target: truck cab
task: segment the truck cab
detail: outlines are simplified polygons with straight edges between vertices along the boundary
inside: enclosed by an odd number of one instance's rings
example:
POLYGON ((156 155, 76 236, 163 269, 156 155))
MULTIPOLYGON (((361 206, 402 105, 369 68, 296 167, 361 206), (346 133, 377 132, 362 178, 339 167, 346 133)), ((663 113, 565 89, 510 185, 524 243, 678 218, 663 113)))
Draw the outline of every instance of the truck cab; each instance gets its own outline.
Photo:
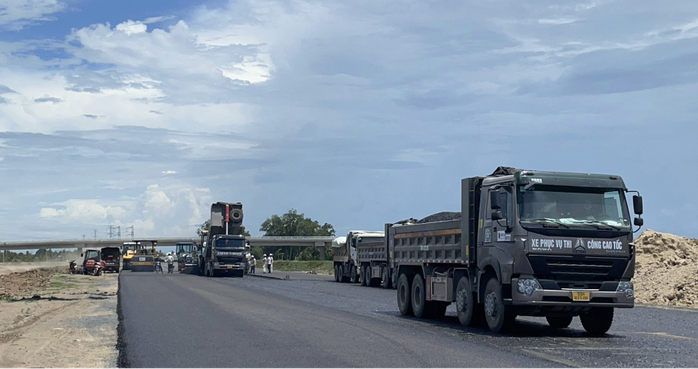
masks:
POLYGON ((186 267, 190 267, 194 266, 197 262, 196 257, 196 245, 192 242, 178 242, 176 245, 176 251, 178 267, 178 270, 181 271, 186 267))
POLYGON ((204 249, 204 258, 208 261, 204 267, 206 275, 211 276, 215 276, 219 274, 232 274, 239 277, 243 276, 246 269, 247 260, 246 253, 246 240, 244 235, 228 235, 220 234, 212 236, 209 243, 204 249))

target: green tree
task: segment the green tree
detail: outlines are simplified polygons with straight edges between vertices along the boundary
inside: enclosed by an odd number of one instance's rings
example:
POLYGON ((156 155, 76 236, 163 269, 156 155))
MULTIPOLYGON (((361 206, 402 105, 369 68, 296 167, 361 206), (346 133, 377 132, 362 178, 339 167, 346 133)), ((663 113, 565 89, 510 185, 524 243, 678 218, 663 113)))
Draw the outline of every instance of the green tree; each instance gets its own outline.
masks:
MULTIPOLYGON (((317 221, 305 217, 303 213, 298 214, 297 210, 292 208, 286 213, 281 216, 274 214, 263 222, 259 230, 265 232, 264 236, 335 236, 335 231, 332 225, 328 223, 321 224, 317 221)), ((291 246, 285 247, 277 247, 267 248, 267 250, 273 253, 275 258, 293 259, 293 251, 291 246)), ((311 248, 307 248, 308 251, 302 251, 296 258, 300 257, 304 260, 318 259, 320 255, 319 249, 311 248)))

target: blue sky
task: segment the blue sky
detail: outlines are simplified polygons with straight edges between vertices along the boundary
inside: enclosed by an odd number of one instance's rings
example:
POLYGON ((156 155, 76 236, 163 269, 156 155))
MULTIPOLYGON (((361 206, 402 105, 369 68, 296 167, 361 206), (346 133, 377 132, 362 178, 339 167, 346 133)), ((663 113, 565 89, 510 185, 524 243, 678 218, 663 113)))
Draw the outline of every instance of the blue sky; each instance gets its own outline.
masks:
POLYGON ((617 174, 645 197, 645 227, 698 238, 698 200, 694 194, 698 105, 698 2, 675 2, 670 5, 649 1, 393 1, 175 1, 5 0, 0 7, 0 178, 0 240, 60 239, 106 234, 109 225, 134 228, 137 237, 191 235, 206 218, 211 201, 243 201, 246 226, 257 237, 263 220, 294 208, 312 219, 333 224, 339 235, 351 229, 382 229, 384 223, 459 208, 459 178, 488 174, 501 165, 532 169, 617 174))

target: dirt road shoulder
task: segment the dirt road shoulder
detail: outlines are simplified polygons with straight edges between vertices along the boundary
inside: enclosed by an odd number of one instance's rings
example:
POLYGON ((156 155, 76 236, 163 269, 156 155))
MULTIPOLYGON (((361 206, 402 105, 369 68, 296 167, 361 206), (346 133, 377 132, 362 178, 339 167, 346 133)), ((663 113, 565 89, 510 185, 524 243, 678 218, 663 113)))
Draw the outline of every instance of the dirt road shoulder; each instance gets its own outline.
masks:
MULTIPOLYGON (((116 347, 117 339, 117 304, 118 274, 108 274, 98 277, 83 275, 70 275, 65 270, 53 274, 45 283, 30 283, 27 289, 0 296, 0 367, 116 367, 118 355, 116 347)), ((14 278, 21 279, 21 274, 28 273, 26 279, 32 271, 11 274, 14 278)), ((5 285, 8 279, 3 279, 5 285)))

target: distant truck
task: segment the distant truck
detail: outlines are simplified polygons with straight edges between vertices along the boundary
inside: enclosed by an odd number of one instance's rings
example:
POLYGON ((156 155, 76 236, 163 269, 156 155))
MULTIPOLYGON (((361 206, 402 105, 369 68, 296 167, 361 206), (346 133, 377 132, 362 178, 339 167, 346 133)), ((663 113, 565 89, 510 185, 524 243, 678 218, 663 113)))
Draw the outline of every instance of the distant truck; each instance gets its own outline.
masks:
MULTIPOLYGON (((400 314, 421 317, 442 317, 448 305, 455 301, 458 319, 464 326, 484 320, 492 331, 499 332, 509 328, 517 315, 544 316, 553 328, 567 327, 575 316, 579 316, 584 329, 591 334, 603 334, 611 328, 615 308, 632 308, 634 304, 634 286, 635 252, 632 235, 633 231, 626 201, 628 190, 619 175, 549 172, 500 167, 489 176, 465 178, 461 182, 461 213, 439 213, 421 220, 385 225, 386 245, 393 257, 390 262, 397 280, 397 300, 400 314)), ((642 215, 642 199, 639 193, 633 197, 634 213, 642 215)), ((639 216, 634 219, 635 226, 643 226, 643 219, 639 216)))
POLYGON ((240 202, 232 203, 218 202, 211 205, 210 229, 202 234, 202 243, 198 251, 198 267, 199 273, 212 277, 225 274, 243 277, 247 268, 246 245, 246 239, 242 232, 242 223, 243 217, 242 206, 240 202))
POLYGON ((354 230, 348 232, 346 236, 335 238, 332 243, 333 261, 335 281, 357 283, 362 280, 362 285, 368 285, 369 282, 381 278, 383 271, 382 267, 387 267, 387 257, 379 251, 384 248, 384 231, 370 231, 354 230))
POLYGON ((177 242, 175 252, 177 256, 178 271, 182 271, 185 267, 193 267, 197 264, 196 255, 196 246, 194 242, 177 242))
POLYGON ((117 273, 120 271, 121 253, 119 247, 103 247, 101 250, 101 257, 103 261, 104 259, 105 265, 105 272, 109 271, 117 273))

